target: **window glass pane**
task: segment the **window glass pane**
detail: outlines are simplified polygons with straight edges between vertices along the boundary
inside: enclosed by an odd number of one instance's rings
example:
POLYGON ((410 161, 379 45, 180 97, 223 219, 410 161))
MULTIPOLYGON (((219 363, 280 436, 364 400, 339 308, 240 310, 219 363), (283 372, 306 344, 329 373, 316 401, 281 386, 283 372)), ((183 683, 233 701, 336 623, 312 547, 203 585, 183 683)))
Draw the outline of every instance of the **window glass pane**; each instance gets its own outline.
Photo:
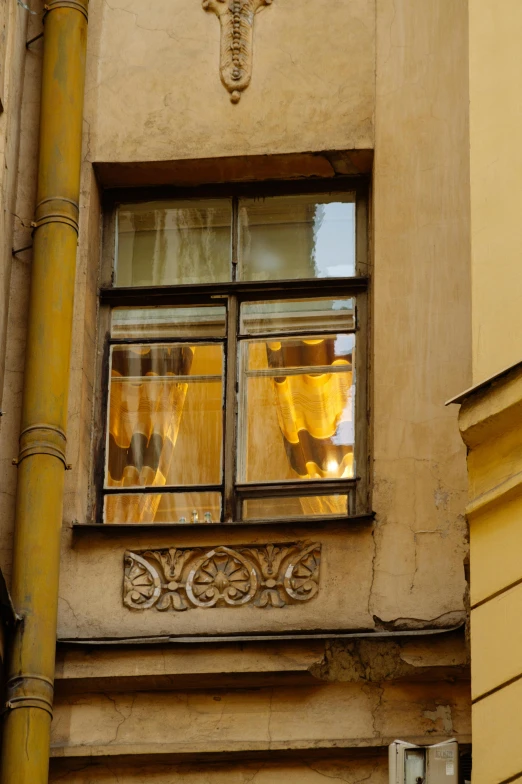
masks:
POLYGON ((223 373, 223 349, 220 344, 191 345, 174 343, 161 345, 112 346, 107 448, 106 485, 110 487, 130 487, 172 485, 220 484, 222 475, 223 373))
POLYGON ((225 335, 226 327, 226 308, 221 306, 175 307, 153 306, 136 308, 117 307, 112 310, 111 319, 111 336, 118 338, 200 337, 220 337, 225 335))
POLYGON ((355 334, 339 334, 327 337, 314 336, 265 340, 245 340, 241 345, 240 451, 238 465, 239 480, 245 482, 354 478, 354 384, 355 334))
POLYGON ((290 519, 303 517, 318 516, 322 518, 330 516, 346 516, 348 512, 348 495, 330 495, 328 496, 310 496, 296 497, 247 499, 243 503, 243 520, 253 520, 290 519))
POLYGON ((118 212, 118 234, 115 286, 141 286, 206 283, 231 280, 231 200, 215 200, 201 201, 167 201, 120 205, 118 212))
POLYGON ((345 194, 329 194, 270 197, 263 199, 240 199, 240 262, 241 278, 245 280, 264 280, 353 276, 355 272, 355 193, 345 194))
POLYGON ((314 300, 310 299, 264 301, 242 303, 241 308, 241 333, 254 335, 259 333, 292 331, 335 330, 350 330, 355 328, 355 298, 349 298, 329 299, 323 298, 314 300))
POLYGON ((104 503, 104 522, 113 524, 134 523, 179 523, 186 524, 219 522, 221 517, 221 495, 217 492, 192 492, 188 493, 153 493, 113 494, 105 496, 104 503))

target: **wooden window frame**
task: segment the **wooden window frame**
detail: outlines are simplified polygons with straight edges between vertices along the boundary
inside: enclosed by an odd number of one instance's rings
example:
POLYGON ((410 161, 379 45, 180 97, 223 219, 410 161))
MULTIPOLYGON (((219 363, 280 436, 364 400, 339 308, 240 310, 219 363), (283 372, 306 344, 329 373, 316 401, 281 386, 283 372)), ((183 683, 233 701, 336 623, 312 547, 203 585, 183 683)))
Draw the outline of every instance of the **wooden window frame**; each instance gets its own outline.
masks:
MULTIPOLYGON (((369 346, 368 312, 369 270, 368 256, 369 186, 367 178, 336 178, 335 180, 245 183, 190 188, 116 189, 105 193, 101 275, 99 294, 98 370, 97 398, 95 402, 95 431, 97 438, 94 457, 91 508, 93 521, 104 528, 169 527, 188 527, 187 523, 103 523, 103 500, 106 495, 121 493, 202 492, 211 490, 222 493, 222 522, 202 523, 206 527, 237 525, 317 524, 326 520, 338 523, 370 516, 370 483, 368 370, 369 346), (254 335, 240 335, 240 306, 243 302, 271 299, 317 298, 331 296, 355 297, 356 302, 356 325, 352 332, 356 334, 355 460, 357 475, 354 479, 333 479, 247 483, 236 481, 238 414, 238 366, 240 342, 254 335), (230 198, 236 205, 239 198, 355 192, 356 214, 356 273, 354 277, 263 281, 233 281, 221 283, 136 287, 117 287, 113 285, 116 243, 116 215, 119 204, 178 199, 230 198), (146 343, 214 342, 224 344, 223 481, 218 485, 172 486, 124 488, 105 488, 105 460, 109 378, 109 355, 111 345, 146 343), (118 306, 137 307, 155 305, 210 305, 226 305, 226 336, 214 339, 175 338, 123 339, 110 337, 110 316, 112 308, 118 306), (308 496, 331 493, 348 494, 349 506, 347 516, 309 516, 264 520, 241 520, 242 500, 258 497, 268 489, 271 497, 308 496)), ((233 208, 232 235, 232 268, 237 268, 237 210, 233 208)))

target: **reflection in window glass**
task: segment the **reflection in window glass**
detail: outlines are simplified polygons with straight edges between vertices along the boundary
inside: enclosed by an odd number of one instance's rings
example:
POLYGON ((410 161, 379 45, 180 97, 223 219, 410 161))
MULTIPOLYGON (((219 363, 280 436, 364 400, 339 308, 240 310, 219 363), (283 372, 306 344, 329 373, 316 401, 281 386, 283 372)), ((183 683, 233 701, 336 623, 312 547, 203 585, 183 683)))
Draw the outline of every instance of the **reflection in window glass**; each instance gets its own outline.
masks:
POLYGON ((315 299, 277 300, 253 302, 246 302, 241 304, 241 334, 258 334, 267 332, 329 330, 350 330, 355 329, 355 300, 351 298, 342 298, 332 299, 322 298, 315 299))
POLYGON ((249 482, 354 478, 355 473, 354 460, 354 352, 355 336, 351 333, 325 337, 282 338, 270 340, 245 340, 241 346, 240 458, 238 468, 239 480, 249 482))
POLYGON ((231 280, 231 201, 218 199, 203 201, 166 201, 121 205, 118 211, 117 259, 115 277, 115 286, 142 286, 207 283, 231 280))
MULTIPOLYGON (((169 485, 220 484, 222 474, 223 358, 222 345, 156 344, 148 345, 114 346, 111 353, 111 370, 107 444, 106 487, 147 487, 169 485)), ((152 504, 144 500, 138 518, 128 522, 152 522, 156 513, 152 504)), ((151 500, 159 503, 160 495, 151 500)))
POLYGON ((194 524, 200 523, 209 524, 221 521, 221 494, 216 492, 192 492, 190 493, 153 493, 137 494, 121 493, 107 495, 104 500, 104 522, 114 524, 137 523, 148 523, 165 524, 169 523, 194 524))
POLYGON ((262 199, 245 199, 240 201, 240 267, 242 280, 265 280, 354 276, 355 272, 355 194, 326 194, 273 197, 262 199))
POLYGON ((284 497, 272 498, 266 497, 255 499, 248 499, 243 502, 243 520, 266 520, 289 519, 313 516, 327 517, 334 516, 346 516, 348 509, 348 495, 337 495, 320 496, 284 497))
POLYGON ((112 310, 111 319, 111 337, 123 339, 128 338, 144 338, 185 337, 198 338, 221 337, 225 335, 226 327, 226 308, 221 306, 175 307, 151 307, 134 308, 117 307, 112 310))

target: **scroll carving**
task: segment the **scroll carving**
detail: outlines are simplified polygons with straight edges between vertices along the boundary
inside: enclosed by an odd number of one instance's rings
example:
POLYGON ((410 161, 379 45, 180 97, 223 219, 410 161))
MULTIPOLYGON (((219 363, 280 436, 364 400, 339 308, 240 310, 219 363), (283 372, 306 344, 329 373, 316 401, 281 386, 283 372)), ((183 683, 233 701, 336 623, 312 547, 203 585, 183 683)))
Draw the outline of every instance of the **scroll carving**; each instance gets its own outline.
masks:
POLYGON ((279 608, 308 601, 316 595, 319 589, 321 544, 284 543, 261 546, 218 547, 207 550, 200 548, 175 548, 125 553, 123 604, 132 610, 145 610, 154 607, 160 611, 174 610, 179 611, 198 608, 235 607, 250 605, 261 608, 270 607, 279 608))
POLYGON ((220 61, 220 75, 223 84, 230 93, 232 103, 238 103, 241 97, 241 93, 247 88, 251 80, 253 55, 253 39, 254 19, 256 12, 266 5, 270 5, 273 0, 203 0, 203 9, 213 11, 219 18, 221 30, 220 61))

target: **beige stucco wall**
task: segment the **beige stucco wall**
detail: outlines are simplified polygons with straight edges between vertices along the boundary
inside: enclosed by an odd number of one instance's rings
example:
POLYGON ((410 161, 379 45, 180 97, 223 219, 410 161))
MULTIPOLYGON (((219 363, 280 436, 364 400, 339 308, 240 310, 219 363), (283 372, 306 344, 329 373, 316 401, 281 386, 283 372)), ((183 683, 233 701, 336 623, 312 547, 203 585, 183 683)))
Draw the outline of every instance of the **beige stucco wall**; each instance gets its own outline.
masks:
POLYGON ((444 401, 470 383, 470 288, 467 138, 467 89, 466 4, 445 0, 433 2, 379 0, 377 22, 376 142, 373 187, 374 200, 373 359, 374 507, 377 513, 375 575, 371 603, 373 613, 386 620, 402 617, 430 619, 463 606, 466 523, 463 516, 466 483, 465 453, 457 432, 456 411, 444 408, 444 401))
POLYGON ((148 754, 152 760, 161 760, 161 755, 285 751, 314 748, 332 749, 389 745, 397 735, 418 741, 431 737, 437 742, 456 734, 464 742, 470 741, 470 722, 467 684, 438 683, 411 685, 396 684, 334 683, 291 689, 283 687, 230 691, 215 689, 166 691, 75 695, 55 701, 52 741, 53 757, 110 757, 133 754, 148 754))
POLYGON ((14 233, 15 220, 20 227, 20 218, 16 218, 16 193, 23 83, 24 54, 28 23, 28 13, 14 2, 3 2, 0 11, 0 411, 2 406, 6 356, 7 317, 13 260, 12 249, 18 249, 18 234, 14 233))
POLYGON ((519 208, 522 191, 522 151, 519 141, 522 131, 522 104, 516 84, 520 57, 520 40, 522 33, 522 5, 516 0, 505 0, 500 6, 492 0, 470 0, 469 7, 470 138, 471 228, 473 299, 473 382, 477 383, 522 359, 522 275, 520 271, 520 251, 522 244, 522 225, 519 208))
POLYGON ((289 629, 314 631, 318 628, 329 629, 366 629, 375 626, 367 604, 372 578, 371 568, 373 549, 371 525, 335 528, 325 527, 319 532, 293 525, 290 531, 273 526, 251 529, 244 527, 233 529, 226 527, 214 531, 200 530, 141 531, 134 533, 111 532, 73 533, 73 549, 65 552, 61 576, 59 638, 123 637, 201 634, 226 634, 274 631, 283 633, 289 629), (201 547, 203 553, 211 551, 216 546, 256 545, 289 542, 320 542, 322 547, 319 593, 312 599, 283 608, 261 608, 253 606, 227 608, 193 609, 182 612, 161 612, 154 608, 146 610, 130 610, 122 604, 124 552, 175 547, 201 547))
POLYGON ((159 0, 155 2, 90 0, 90 13, 86 111, 88 156, 94 161, 147 161, 303 151, 372 148, 375 77, 375 0, 354 0, 332 4, 326 0, 300 0, 298 9, 292 0, 278 0, 256 14, 252 84, 235 107, 219 78, 219 22, 213 13, 204 13, 200 0, 159 0))
POLYGON ((168 782, 166 761, 175 780, 197 781, 206 769, 207 780, 216 781, 227 765, 217 760, 242 755, 242 762, 228 763, 232 782, 242 772, 245 782, 252 771, 263 772, 268 782, 291 781, 300 771, 306 781, 307 768, 354 782, 387 773, 386 745, 398 735, 419 743, 436 743, 456 734, 464 744, 470 741, 469 689, 466 674, 466 653, 463 633, 451 633, 426 639, 314 641, 223 643, 206 646, 182 645, 131 647, 60 646, 58 653, 55 713, 53 725, 51 770, 58 780, 71 782, 118 781, 140 784, 142 780, 168 782), (198 768, 182 763, 197 758, 198 768), (131 755, 137 761, 131 765, 123 759, 131 755), (249 765, 257 757, 257 767, 249 765))
POLYGON ((11 462, 17 454, 25 356, 25 345, 31 257, 31 223, 33 219, 36 187, 36 158, 38 146, 38 123, 40 76, 42 44, 41 39, 26 49, 25 41, 41 32, 42 5, 35 1, 32 15, 12 0, 6 6, 6 24, 4 90, 4 113, 0 115, 0 383, 0 409, 6 413, 0 418, 0 567, 8 579, 10 574, 16 481, 16 471, 11 462), (15 254, 11 251, 30 248, 15 254))

